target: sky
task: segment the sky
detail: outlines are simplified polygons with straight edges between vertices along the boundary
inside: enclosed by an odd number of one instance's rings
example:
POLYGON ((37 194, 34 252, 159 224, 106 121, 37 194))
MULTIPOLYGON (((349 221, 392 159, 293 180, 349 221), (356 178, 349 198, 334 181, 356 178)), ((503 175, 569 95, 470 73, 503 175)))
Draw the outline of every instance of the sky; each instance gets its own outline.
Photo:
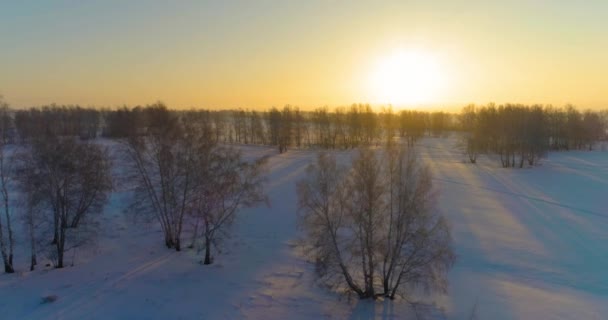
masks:
POLYGON ((322 106, 342 106, 354 103, 391 104, 398 108, 450 108, 472 103, 536 103, 560 105, 571 103, 582 108, 608 108, 608 0, 567 1, 532 0, 492 1, 356 1, 321 0, 165 1, 116 1, 16 1, 0 0, 0 93, 12 107, 29 107, 52 103, 104 107, 148 104, 160 100, 174 108, 265 108, 289 104, 307 108, 322 106))

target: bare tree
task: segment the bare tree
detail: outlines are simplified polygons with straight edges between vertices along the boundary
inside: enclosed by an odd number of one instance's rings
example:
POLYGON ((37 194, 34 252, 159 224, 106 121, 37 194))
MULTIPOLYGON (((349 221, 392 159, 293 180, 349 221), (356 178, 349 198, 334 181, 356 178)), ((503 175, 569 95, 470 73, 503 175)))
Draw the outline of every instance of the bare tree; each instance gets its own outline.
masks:
MULTIPOLYGON (((12 224, 12 213, 9 195, 9 184, 12 179, 12 160, 8 156, 6 151, 7 131, 9 127, 5 121, 0 128, 0 188, 3 216, 0 214, 0 250, 4 263, 4 268, 6 273, 14 273, 13 261, 14 247, 14 238, 12 224)), ((0 118, 4 119, 9 118, 8 113, 8 106, 3 103, 0 95, 0 118)))
POLYGON ((423 136, 426 129, 426 123, 425 118, 427 115, 423 112, 418 111, 402 110, 399 116, 400 135, 407 138, 408 146, 413 146, 417 140, 423 136))
POLYGON ((443 292, 447 289, 446 273, 454 262, 455 256, 451 247, 451 238, 448 226, 444 218, 432 207, 435 200, 430 170, 426 167, 421 165, 414 152, 397 146, 391 146, 386 152, 383 163, 387 163, 385 182, 387 186, 385 215, 389 218, 384 220, 382 238, 387 245, 379 247, 382 258, 382 280, 383 292, 386 297, 393 299, 397 296, 406 297, 409 289, 420 286, 426 289, 434 289, 443 292))
POLYGON ((590 151, 593 150, 593 144, 596 142, 601 140, 605 134, 605 126, 602 122, 601 118, 600 113, 587 110, 584 114, 583 121, 584 139, 590 151))
POLYGON ((15 130, 14 122, 8 103, 4 102, 2 97, 0 94, 0 137, 2 145, 6 145, 9 144, 14 143, 15 137, 15 130))
MULTIPOLYGON (((64 252, 81 244, 83 229, 88 225, 90 215, 100 213, 106 201, 112 186, 109 172, 110 168, 109 160, 107 156, 107 149, 92 143, 78 142, 71 138, 63 138, 51 137, 37 142, 30 146, 19 156, 20 164, 18 180, 27 200, 31 201, 30 205, 37 205, 27 209, 26 220, 33 219, 33 210, 42 210, 52 216, 51 228, 54 238, 54 243, 56 255, 56 267, 61 269, 64 265, 64 252)), ((33 230, 34 222, 30 220, 29 224, 33 230)))
POLYGON ((131 207, 132 211, 152 214, 159 222, 164 234, 165 245, 169 248, 175 248, 177 252, 181 250, 181 234, 189 196, 193 190, 191 160, 195 147, 185 136, 183 128, 180 124, 178 117, 161 104, 157 104, 143 109, 147 122, 147 132, 143 135, 133 135, 128 138, 124 149, 131 163, 131 178, 136 182, 134 202, 131 207))
POLYGON ((216 246, 223 236, 228 232, 228 228, 235 219, 240 208, 254 206, 262 202, 268 202, 263 190, 264 177, 263 168, 267 158, 262 158, 252 163, 242 160, 240 153, 234 149, 216 146, 207 149, 207 153, 201 152, 196 155, 196 186, 191 203, 190 212, 196 221, 196 225, 203 224, 199 235, 199 228, 195 228, 194 238, 202 238, 205 251, 203 264, 207 265, 213 263, 212 246, 216 246))
POLYGON ((291 144, 293 127, 293 114, 291 106, 288 105, 283 108, 280 115, 279 132, 279 149, 280 153, 286 152, 288 148, 291 144))
POLYGON ((29 192, 24 195, 21 205, 23 210, 22 218, 24 225, 27 230, 27 234, 30 246, 30 271, 34 270, 37 263, 37 254, 39 238, 37 232, 40 226, 43 222, 41 218, 41 197, 42 195, 35 192, 29 192))
POLYGON ((321 154, 314 165, 309 166, 307 177, 297 183, 300 225, 305 232, 304 245, 317 266, 317 271, 322 281, 334 289, 355 293, 362 299, 384 297, 392 299, 398 296, 406 297, 410 289, 420 287, 431 290, 445 290, 447 285, 446 275, 454 260, 448 226, 442 217, 434 211, 431 205, 433 196, 430 172, 419 164, 415 156, 402 147, 390 144, 380 155, 370 149, 362 149, 354 160, 351 171, 337 165, 333 156, 321 154))
POLYGON ((475 105, 468 105, 462 109, 460 117, 460 124, 463 131, 463 140, 464 148, 471 164, 476 164, 478 154, 481 150, 481 139, 479 136, 479 130, 477 130, 477 116, 475 110, 475 105))
POLYGON ((384 205, 382 197, 385 192, 385 186, 382 180, 382 168, 373 150, 363 147, 353 162, 353 166, 347 182, 347 191, 352 201, 346 203, 348 215, 351 220, 350 232, 354 237, 356 249, 351 253, 360 260, 360 272, 363 276, 364 290, 365 297, 375 297, 376 292, 374 284, 379 257, 377 250, 380 240, 384 216, 384 205))
POLYGON ((346 209, 346 191, 345 184, 346 168, 338 165, 334 156, 326 153, 319 153, 315 164, 311 164, 307 169, 306 178, 297 183, 298 205, 298 221, 299 225, 305 233, 304 245, 308 253, 315 260, 317 272, 323 282, 334 289, 341 289, 346 282, 347 287, 346 291, 354 292, 360 297, 365 294, 358 281, 354 279, 351 270, 352 258, 349 253, 350 241, 344 239, 342 234, 349 224, 346 209))

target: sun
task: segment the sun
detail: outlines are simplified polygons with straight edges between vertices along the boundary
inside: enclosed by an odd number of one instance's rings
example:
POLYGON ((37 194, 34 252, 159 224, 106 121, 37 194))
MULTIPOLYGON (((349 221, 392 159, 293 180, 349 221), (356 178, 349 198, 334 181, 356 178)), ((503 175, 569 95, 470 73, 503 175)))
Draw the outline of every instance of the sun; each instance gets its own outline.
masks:
POLYGON ((430 103, 437 100, 445 81, 440 65, 436 56, 430 53, 421 51, 409 51, 401 50, 384 57, 378 61, 372 71, 370 78, 370 86, 372 98, 375 103, 399 105, 410 105, 430 103))

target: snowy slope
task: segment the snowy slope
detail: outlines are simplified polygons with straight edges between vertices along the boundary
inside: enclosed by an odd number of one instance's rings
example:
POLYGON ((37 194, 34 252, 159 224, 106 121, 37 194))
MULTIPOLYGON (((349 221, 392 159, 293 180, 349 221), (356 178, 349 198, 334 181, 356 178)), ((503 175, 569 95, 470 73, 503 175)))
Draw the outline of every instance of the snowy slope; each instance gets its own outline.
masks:
MULTIPOLYGON (((270 156, 268 192, 272 206, 243 210, 234 228, 233 237, 226 240, 214 266, 199 265, 201 257, 193 251, 176 252, 164 249, 159 228, 152 224, 132 224, 122 211, 129 194, 121 188, 113 195, 102 219, 103 228, 94 247, 77 253, 75 266, 59 270, 41 268, 34 272, 26 272, 26 249, 17 251, 20 274, 0 276, 0 319, 320 319, 400 319, 411 315, 411 309, 403 303, 349 301, 326 292, 315 284, 311 266, 298 257, 292 245, 297 236, 295 183, 315 156, 313 151, 292 151, 279 155, 274 148, 242 147, 246 157, 270 156), (41 305, 41 297, 56 294, 58 301, 41 305)), ((435 298, 448 319, 467 319, 475 306, 478 319, 601 319, 608 313, 608 245, 608 152, 575 152, 552 154, 541 166, 532 169, 512 170, 498 168, 498 163, 482 158, 477 166, 464 163, 465 157, 456 150, 454 139, 427 139, 420 141, 419 152, 435 172, 435 185, 440 192, 438 207, 450 220, 458 260, 450 275, 449 295, 435 298)), ((349 161, 353 151, 335 151, 340 161, 349 161)), ((443 317, 436 309, 434 317, 443 317)))
POLYGON ((450 298, 446 302, 448 313, 455 318, 465 318, 476 303, 479 319, 604 319, 608 313, 608 275, 605 271, 608 266, 608 229, 608 154, 600 152, 581 152, 553 153, 540 167, 518 170, 497 168, 497 162, 485 161, 476 166, 462 163, 462 157, 453 152, 453 146, 446 140, 424 141, 423 153, 432 165, 441 195, 440 208, 451 222, 453 235, 459 259, 451 274, 450 298))

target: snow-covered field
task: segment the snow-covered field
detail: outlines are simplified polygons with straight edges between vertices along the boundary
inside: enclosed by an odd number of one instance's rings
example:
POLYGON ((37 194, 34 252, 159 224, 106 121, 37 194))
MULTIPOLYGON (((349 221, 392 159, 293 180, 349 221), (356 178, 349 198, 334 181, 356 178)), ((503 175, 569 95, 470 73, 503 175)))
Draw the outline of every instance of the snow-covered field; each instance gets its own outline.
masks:
MULTIPOLYGON (((272 206, 243 210, 234 228, 233 236, 224 243, 223 250, 212 267, 199 265, 201 256, 192 251, 177 252, 164 248, 159 228, 154 225, 134 224, 122 213, 129 194, 119 189, 112 197, 102 219, 102 227, 94 247, 78 251, 74 266, 59 270, 41 267, 36 272, 27 272, 27 250, 18 250, 16 263, 20 273, 13 275, 0 274, 0 319, 372 319, 399 319, 411 316, 411 309, 404 303, 350 301, 327 292, 314 283, 313 268, 296 255, 293 243, 297 236, 295 182, 303 176, 306 167, 315 157, 314 151, 296 150, 279 155, 273 147, 242 147, 248 157, 270 155, 268 193, 272 206), (41 304, 42 296, 55 295, 59 298, 53 303, 41 304)), ((418 153, 433 169, 436 187, 440 193, 437 206, 450 221, 458 260, 450 273, 449 295, 434 297, 442 312, 432 311, 433 318, 468 319, 474 308, 478 319, 605 319, 608 312, 608 152, 575 152, 553 153, 538 167, 527 169, 501 169, 496 161, 481 158, 477 166, 464 163, 465 157, 455 147, 455 140, 427 138, 419 142, 418 153)), ((348 161, 353 151, 336 151, 339 160, 348 161)), ((26 247, 25 240, 21 239, 20 247, 26 247)))

